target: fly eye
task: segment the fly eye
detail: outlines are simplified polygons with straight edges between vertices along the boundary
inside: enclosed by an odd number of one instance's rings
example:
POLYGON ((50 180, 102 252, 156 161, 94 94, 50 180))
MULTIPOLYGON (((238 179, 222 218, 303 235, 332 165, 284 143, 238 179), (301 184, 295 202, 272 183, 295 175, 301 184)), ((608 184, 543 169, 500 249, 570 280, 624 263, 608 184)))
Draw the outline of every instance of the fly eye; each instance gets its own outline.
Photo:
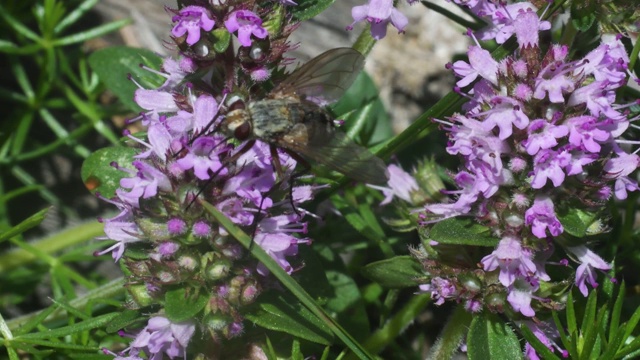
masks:
POLYGON ((234 131, 234 137, 239 140, 246 140, 251 134, 251 126, 248 121, 243 123, 243 124, 238 126, 234 131))

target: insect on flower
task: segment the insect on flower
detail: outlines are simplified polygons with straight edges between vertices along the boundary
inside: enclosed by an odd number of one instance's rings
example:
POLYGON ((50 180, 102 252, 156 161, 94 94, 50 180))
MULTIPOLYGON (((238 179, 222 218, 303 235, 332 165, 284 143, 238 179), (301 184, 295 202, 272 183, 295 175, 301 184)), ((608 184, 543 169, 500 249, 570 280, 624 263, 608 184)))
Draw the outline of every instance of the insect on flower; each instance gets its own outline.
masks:
MULTIPOLYGON (((383 185, 388 181, 388 174, 384 162, 366 149, 356 144, 343 132, 337 130, 334 124, 334 118, 321 106, 338 100, 355 79, 364 66, 364 57, 357 51, 350 48, 336 48, 319 55, 291 73, 287 78, 269 93, 266 99, 252 101, 230 110, 222 124, 222 130, 239 140, 261 140, 271 144, 273 154, 278 146, 297 158, 302 157, 324 165, 353 179, 367 183, 383 185)), ((277 156, 273 156, 275 169, 282 174, 277 156)))

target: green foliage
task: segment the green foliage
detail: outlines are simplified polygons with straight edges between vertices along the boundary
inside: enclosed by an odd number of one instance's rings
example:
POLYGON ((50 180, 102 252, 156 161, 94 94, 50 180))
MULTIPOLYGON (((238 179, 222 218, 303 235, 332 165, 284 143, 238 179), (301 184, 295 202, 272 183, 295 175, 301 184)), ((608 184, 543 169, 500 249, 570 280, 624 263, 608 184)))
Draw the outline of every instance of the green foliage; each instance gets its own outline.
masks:
POLYGON ((132 168, 131 164, 133 160, 133 156, 136 154, 134 149, 130 147, 118 146, 120 147, 109 147, 100 149, 89 156, 83 163, 81 171, 81 177, 86 187, 92 192, 98 192, 106 198, 112 198, 115 194, 116 190, 120 187, 120 181, 122 178, 129 177, 127 173, 121 170, 115 168, 110 164, 113 162, 124 168, 132 168))
MULTIPOLYGON (((640 354, 640 340, 632 335, 637 333, 640 320, 640 308, 630 309, 623 308, 626 291, 624 282, 619 286, 610 286, 601 294, 604 299, 598 304, 598 292, 592 290, 587 300, 580 295, 575 300, 571 292, 567 301, 567 307, 563 315, 559 312, 553 312, 553 320, 560 334, 559 345, 568 351, 571 359, 607 359, 632 358, 640 354)), ((560 359, 560 357, 550 352, 524 324, 520 329, 526 341, 530 343, 533 348, 546 359, 560 359)))
POLYGON ((483 246, 494 247, 498 244, 499 240, 491 235, 488 228, 473 222, 473 220, 466 218, 450 218, 436 223, 428 234, 429 238, 443 244, 469 245, 476 246, 483 246))
POLYGON ((385 287, 390 288, 415 287, 421 284, 420 278, 424 276, 423 269, 417 260, 410 256, 397 256, 392 258, 379 261, 366 265, 362 270, 363 275, 369 279, 376 282, 385 287))
POLYGON ((490 314, 482 314, 474 317, 471 323, 467 337, 467 341, 468 355, 470 360, 491 359, 523 359, 518 338, 511 327, 501 319, 494 315, 490 314))
POLYGON ((161 58, 156 54, 150 50, 115 46, 99 50, 93 53, 89 58, 89 63, 94 72, 98 75, 100 79, 119 99, 130 111, 138 113, 142 110, 134 101, 134 93, 137 87, 128 77, 128 74, 139 83, 146 88, 155 88, 162 84, 163 78, 144 69, 139 65, 143 65, 155 69, 159 69, 161 64, 161 58))

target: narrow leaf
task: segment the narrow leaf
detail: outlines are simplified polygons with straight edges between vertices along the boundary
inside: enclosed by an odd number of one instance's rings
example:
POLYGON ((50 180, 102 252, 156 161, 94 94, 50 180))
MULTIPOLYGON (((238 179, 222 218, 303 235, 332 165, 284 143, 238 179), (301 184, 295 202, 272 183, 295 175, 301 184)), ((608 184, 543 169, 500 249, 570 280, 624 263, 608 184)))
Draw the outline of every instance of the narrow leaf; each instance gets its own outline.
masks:
POLYGON ((118 316, 118 313, 111 313, 109 314, 101 315, 85 321, 75 324, 59 328, 46 331, 22 335, 15 338, 18 339, 24 340, 47 339, 66 336, 83 331, 102 327, 107 324, 118 316))
POLYGON ((7 231, 0 233, 0 243, 9 239, 17 235, 21 234, 30 229, 40 224, 44 219, 49 209, 48 208, 40 211, 35 214, 24 220, 20 223, 7 231))
POLYGON ((396 257, 379 261, 366 265, 361 271, 365 277, 387 288, 400 288, 416 286, 420 285, 419 278, 425 276, 422 267, 416 259, 410 256, 396 256, 396 257))
POLYGON ((491 235, 490 229, 484 226, 477 224, 473 220, 465 218, 451 218, 439 222, 435 224, 429 233, 429 237, 437 242, 447 244, 464 245, 481 246, 494 247, 498 244, 499 240, 491 235))
POLYGON ((257 309, 246 314, 245 317, 257 325, 271 330, 284 332, 309 341, 325 345, 329 345, 333 343, 333 335, 323 322, 301 304, 295 298, 281 294, 272 291, 261 295, 257 305, 257 309))

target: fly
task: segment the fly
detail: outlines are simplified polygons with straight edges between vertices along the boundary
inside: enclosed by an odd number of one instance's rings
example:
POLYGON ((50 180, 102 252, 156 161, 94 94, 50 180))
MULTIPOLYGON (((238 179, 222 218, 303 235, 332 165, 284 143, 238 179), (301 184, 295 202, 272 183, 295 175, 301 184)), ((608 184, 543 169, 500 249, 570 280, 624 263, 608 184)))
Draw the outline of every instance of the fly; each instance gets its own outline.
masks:
MULTIPOLYGON (((326 166, 355 180, 371 184, 384 185, 388 180, 388 172, 383 161, 361 146, 352 141, 345 133, 336 129, 333 117, 319 104, 326 105, 338 100, 352 83, 364 66, 364 57, 357 51, 350 48, 337 48, 328 51, 312 59, 293 72, 262 100, 248 102, 244 108, 231 110, 223 121, 222 130, 240 140, 253 140, 258 139, 326 166)), ((274 166, 279 170, 280 164, 274 162, 274 166)))

